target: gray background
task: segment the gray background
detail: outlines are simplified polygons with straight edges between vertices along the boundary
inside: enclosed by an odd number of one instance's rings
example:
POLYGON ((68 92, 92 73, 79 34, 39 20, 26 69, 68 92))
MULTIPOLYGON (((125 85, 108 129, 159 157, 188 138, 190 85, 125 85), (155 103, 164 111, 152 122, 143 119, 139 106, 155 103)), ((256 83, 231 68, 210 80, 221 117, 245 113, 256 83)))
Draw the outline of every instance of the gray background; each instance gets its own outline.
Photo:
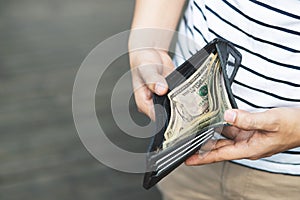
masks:
MULTIPOLYGON (((112 199, 160 199, 159 192, 155 188, 147 191, 142 188, 142 174, 127 174, 110 169, 97 161, 89 154, 80 141, 73 122, 71 107, 71 97, 73 84, 77 70, 85 57, 98 43, 115 34, 129 29, 133 11, 134 0, 11 0, 7 1, 1 0, 0 5, 0 168, 0 199, 41 199, 46 200, 59 199, 99 199, 103 200, 112 199)), ((133 139, 122 135, 114 123, 109 110, 110 96, 113 84, 121 75, 129 69, 128 59, 125 54, 117 60, 109 67, 99 85, 96 98, 96 107, 100 122, 109 137, 118 145, 133 151, 141 152, 146 149, 149 141, 133 139)), ((137 123, 143 125, 148 123, 147 119, 137 112, 132 102, 130 108, 133 118, 137 123)))

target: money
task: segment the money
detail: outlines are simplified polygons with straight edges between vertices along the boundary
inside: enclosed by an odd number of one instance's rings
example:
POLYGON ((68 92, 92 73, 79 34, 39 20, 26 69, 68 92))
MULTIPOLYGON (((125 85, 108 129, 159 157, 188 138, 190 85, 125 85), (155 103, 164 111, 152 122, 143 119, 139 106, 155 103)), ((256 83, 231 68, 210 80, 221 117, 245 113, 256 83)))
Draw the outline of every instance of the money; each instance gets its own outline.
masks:
POLYGON ((217 54, 210 54, 203 64, 197 69, 195 73, 181 84, 172 90, 168 95, 170 102, 171 113, 169 123, 164 135, 163 149, 164 149, 185 137, 189 136, 198 132, 204 128, 212 125, 216 126, 224 123, 222 113, 227 109, 231 107, 227 94, 219 59, 217 54))

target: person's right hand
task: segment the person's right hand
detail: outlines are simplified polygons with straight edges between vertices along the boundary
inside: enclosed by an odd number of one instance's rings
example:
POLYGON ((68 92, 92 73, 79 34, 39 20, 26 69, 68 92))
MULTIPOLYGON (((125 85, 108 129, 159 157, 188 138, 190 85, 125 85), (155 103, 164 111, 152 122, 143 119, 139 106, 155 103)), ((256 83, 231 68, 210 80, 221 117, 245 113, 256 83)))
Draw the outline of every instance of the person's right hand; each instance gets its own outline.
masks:
POLYGON ((135 99, 139 111, 144 113, 153 120, 155 120, 154 106, 152 99, 152 94, 155 93, 158 95, 162 95, 166 94, 168 90, 168 86, 165 78, 168 74, 174 70, 174 66, 170 57, 166 51, 153 49, 147 49, 143 50, 137 50, 129 53, 132 76, 133 87, 135 99))

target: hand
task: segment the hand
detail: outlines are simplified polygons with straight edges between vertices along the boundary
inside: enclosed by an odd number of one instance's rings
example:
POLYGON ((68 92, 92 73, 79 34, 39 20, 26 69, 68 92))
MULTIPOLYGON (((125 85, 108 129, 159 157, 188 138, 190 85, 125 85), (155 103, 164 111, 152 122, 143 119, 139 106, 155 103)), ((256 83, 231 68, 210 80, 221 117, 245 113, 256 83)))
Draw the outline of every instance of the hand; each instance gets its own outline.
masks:
POLYGON ((228 160, 247 159, 255 160, 261 158, 270 156, 274 154, 288 150, 300 146, 300 126, 299 122, 300 114, 300 108, 275 108, 264 112, 258 113, 251 113, 240 110, 227 110, 224 115, 224 120, 233 125, 225 128, 222 133, 225 136, 230 139, 222 139, 215 142, 211 150, 203 154, 194 155, 185 161, 186 165, 199 165, 228 160))
POLYGON ((142 50, 134 51, 130 53, 130 61, 132 76, 133 85, 135 100, 139 111, 144 113, 148 116, 153 120, 155 120, 154 108, 152 98, 152 93, 155 93, 159 95, 163 95, 167 93, 168 89, 168 86, 165 78, 170 72, 174 70, 174 66, 170 57, 166 51, 151 49, 142 50))

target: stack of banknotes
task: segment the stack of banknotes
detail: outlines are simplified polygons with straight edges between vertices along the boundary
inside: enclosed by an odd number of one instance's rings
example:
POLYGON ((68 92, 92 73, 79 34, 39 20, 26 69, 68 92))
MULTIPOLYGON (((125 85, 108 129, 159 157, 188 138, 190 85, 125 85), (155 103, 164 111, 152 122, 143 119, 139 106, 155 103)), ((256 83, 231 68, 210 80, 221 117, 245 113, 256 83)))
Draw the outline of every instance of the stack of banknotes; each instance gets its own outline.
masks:
POLYGON ((203 128, 211 126, 216 126, 224 124, 222 120, 223 114, 226 109, 232 108, 226 90, 219 59, 217 53, 215 54, 211 53, 202 65, 197 70, 194 74, 176 88, 169 93, 168 97, 170 101, 171 114, 168 126, 164 134, 165 140, 163 143, 163 148, 170 146, 183 138, 202 130, 203 128))
POLYGON ((147 159, 147 171, 144 177, 144 187, 148 189, 154 185, 193 154, 200 149, 203 144, 213 137, 216 127, 220 127, 226 124, 223 119, 223 114, 225 110, 237 107, 230 87, 236 74, 241 61, 241 55, 231 44, 226 41, 220 39, 216 39, 194 55, 166 78, 169 85, 170 90, 166 96, 154 96, 154 103, 155 105, 157 133, 152 141, 147 159))

